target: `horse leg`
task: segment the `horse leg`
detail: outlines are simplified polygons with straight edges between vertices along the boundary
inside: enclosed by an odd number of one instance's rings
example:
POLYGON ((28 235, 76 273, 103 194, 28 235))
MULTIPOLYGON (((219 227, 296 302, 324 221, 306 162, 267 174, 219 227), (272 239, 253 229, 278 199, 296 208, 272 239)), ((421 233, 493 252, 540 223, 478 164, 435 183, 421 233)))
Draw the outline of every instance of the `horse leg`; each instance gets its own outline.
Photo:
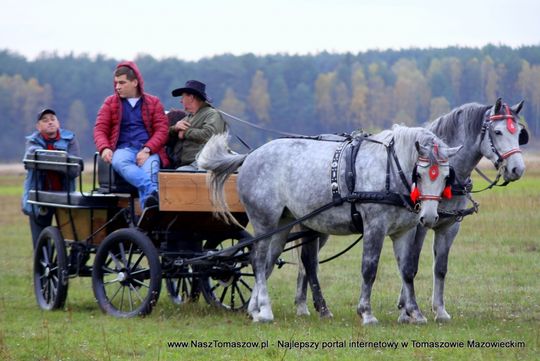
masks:
POLYGON ((317 234, 313 236, 313 240, 302 247, 301 259, 306 271, 306 278, 308 279, 313 298, 314 306, 321 318, 331 318, 334 316, 327 306, 322 291, 318 277, 318 255, 320 248, 319 241, 322 240, 322 244, 326 243, 328 235, 317 234))
POLYGON ((444 301, 444 286, 446 274, 447 272, 449 252, 452 244, 460 228, 460 224, 456 222, 448 227, 441 229, 435 230, 435 235, 433 247, 434 264, 433 267, 433 284, 432 309, 435 314, 435 321, 440 322, 450 321, 451 317, 446 311, 444 301))
POLYGON ((394 253, 397 261, 402 280, 402 286, 400 296, 398 303, 398 308, 402 310, 397 322, 404 323, 411 323, 422 324, 427 322, 427 320, 420 311, 416 301, 414 286, 414 279, 418 270, 419 259, 425 234, 425 228, 420 229, 414 228, 394 239, 393 244, 394 253))
POLYGON ((300 241, 307 244, 301 247, 301 252, 298 252, 298 265, 297 290, 295 300, 296 307, 298 316, 310 315, 307 305, 307 292, 308 278, 306 274, 306 269, 305 265, 313 264, 313 260, 316 260, 315 266, 308 266, 312 269, 317 266, 315 275, 314 273, 314 278, 310 281, 312 290, 313 300, 316 309, 322 318, 333 317, 331 312, 326 305, 318 280, 317 274, 318 272, 318 253, 328 240, 329 236, 324 234, 317 234, 315 239, 309 240, 304 238, 300 241))
MULTIPOLYGON (((262 239, 254 243, 251 252, 251 261, 253 270, 255 277, 255 284, 253 288, 252 293, 248 307, 248 312, 252 317, 254 322, 272 322, 274 318, 271 307, 270 299, 267 287, 267 277, 271 272, 271 268, 269 271, 268 259, 271 258, 270 249, 275 241, 274 238, 278 237, 278 235, 274 235, 269 239, 262 239)), ((276 227, 265 228, 258 227, 254 224, 254 228, 257 229, 256 235, 263 234, 276 227)))
MULTIPOLYGON (((296 249, 298 257, 298 267, 297 284, 295 300, 296 310, 296 314, 299 316, 309 316, 310 314, 307 305, 307 283, 306 271, 304 265, 302 261, 302 255, 304 252, 304 246, 300 250, 296 249)), ((304 240, 301 238, 300 242, 304 240)))
POLYGON ((362 272, 363 282, 361 288, 361 293, 357 309, 357 313, 362 317, 363 325, 377 324, 378 320, 373 316, 370 302, 372 286, 375 280, 379 261, 385 234, 382 229, 374 230, 373 228, 365 227, 363 247, 362 264, 362 272))

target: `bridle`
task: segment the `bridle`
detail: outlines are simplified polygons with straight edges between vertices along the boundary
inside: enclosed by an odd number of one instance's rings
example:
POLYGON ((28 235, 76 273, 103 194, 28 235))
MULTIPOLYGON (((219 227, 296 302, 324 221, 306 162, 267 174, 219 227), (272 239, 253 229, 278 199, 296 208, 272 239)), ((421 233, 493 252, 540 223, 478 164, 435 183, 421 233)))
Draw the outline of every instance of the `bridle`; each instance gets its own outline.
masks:
MULTIPOLYGON (((507 104, 503 104, 505 114, 494 114, 494 109, 492 108, 490 115, 484 120, 481 131, 481 140, 480 145, 484 140, 486 133, 492 152, 497 156, 497 160, 493 164, 498 171, 505 159, 509 158, 511 155, 522 152, 519 146, 502 153, 495 147, 493 139, 494 139, 494 135, 493 122, 498 121, 506 120, 507 129, 513 135, 517 130, 517 123, 514 116, 511 112, 509 107, 507 104)), ((527 144, 528 140, 528 134, 525 128, 523 127, 520 132, 519 137, 519 145, 527 144)))
POLYGON ((439 157, 438 146, 435 142, 433 149, 433 153, 426 157, 419 156, 413 171, 412 180, 411 200, 416 204, 420 201, 428 200, 441 201, 442 198, 451 199, 452 195, 451 187, 455 179, 455 174, 453 169, 449 164, 448 158, 444 159, 439 157), (425 168, 429 167, 429 178, 433 183, 439 177, 440 173, 439 167, 449 167, 449 175, 446 180, 445 188, 440 195, 422 194, 416 185, 418 177, 418 173, 417 168, 419 167, 425 168))

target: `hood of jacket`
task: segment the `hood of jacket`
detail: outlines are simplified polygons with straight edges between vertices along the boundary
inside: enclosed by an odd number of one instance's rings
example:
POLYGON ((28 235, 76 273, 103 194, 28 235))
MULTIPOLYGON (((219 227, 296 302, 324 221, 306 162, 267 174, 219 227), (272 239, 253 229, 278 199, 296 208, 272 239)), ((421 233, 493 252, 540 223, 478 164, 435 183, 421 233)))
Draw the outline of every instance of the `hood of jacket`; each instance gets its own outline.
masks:
MULTIPOLYGON (((138 81, 138 86, 141 97, 144 93, 144 81, 141 73, 139 69, 136 64, 132 61, 121 61, 116 67, 117 70, 120 67, 125 66, 131 68, 134 72, 138 81)), ((113 85, 114 93, 116 94, 115 84, 113 79, 113 85)))

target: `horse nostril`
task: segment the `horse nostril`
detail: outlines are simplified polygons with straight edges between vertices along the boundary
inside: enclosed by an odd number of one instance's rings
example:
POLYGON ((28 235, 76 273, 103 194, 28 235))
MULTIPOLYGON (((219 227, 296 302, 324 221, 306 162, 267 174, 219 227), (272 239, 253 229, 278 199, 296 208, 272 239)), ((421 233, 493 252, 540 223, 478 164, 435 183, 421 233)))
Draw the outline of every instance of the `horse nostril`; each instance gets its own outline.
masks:
POLYGON ((438 222, 439 216, 435 216, 435 223, 438 222))
POLYGON ((420 217, 420 223, 423 224, 424 224, 424 217, 422 217, 424 216, 420 217))

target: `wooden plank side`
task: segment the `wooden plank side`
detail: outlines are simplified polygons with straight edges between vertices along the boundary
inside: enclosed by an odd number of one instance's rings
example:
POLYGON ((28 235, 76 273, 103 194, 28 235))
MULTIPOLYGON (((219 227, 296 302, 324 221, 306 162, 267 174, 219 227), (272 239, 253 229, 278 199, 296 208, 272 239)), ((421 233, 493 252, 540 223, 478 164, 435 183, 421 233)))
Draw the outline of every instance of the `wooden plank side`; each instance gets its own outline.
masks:
MULTIPOLYGON (((159 207, 160 211, 181 211, 204 212, 213 212, 215 209, 212 204, 208 188, 206 182, 206 173, 170 172, 159 172, 159 207)), ((232 174, 225 184, 224 189, 229 208, 231 212, 244 212, 244 208, 239 199, 236 188, 236 174, 232 174)))
MULTIPOLYGON (((78 209, 56 208, 56 214, 59 228, 64 239, 76 241, 83 241, 99 228, 103 226, 107 221, 107 210, 103 209, 97 209, 93 210, 87 209, 78 209), (75 228, 76 236, 74 230, 75 228)), ((91 242, 93 244, 100 244, 103 239, 107 236, 107 231, 103 229, 95 235, 91 242)))

